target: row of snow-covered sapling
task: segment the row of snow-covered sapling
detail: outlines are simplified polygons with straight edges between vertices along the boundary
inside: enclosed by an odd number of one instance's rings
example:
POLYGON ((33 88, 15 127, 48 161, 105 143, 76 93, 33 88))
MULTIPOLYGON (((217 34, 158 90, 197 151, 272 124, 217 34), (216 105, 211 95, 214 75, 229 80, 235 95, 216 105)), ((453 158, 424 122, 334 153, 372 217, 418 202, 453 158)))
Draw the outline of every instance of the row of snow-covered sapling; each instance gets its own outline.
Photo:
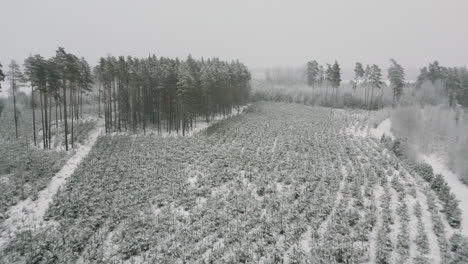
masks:
MULTIPOLYGON (((460 228, 461 220, 461 211, 459 207, 459 202, 455 195, 451 192, 450 188, 444 178, 441 174, 434 174, 432 167, 428 164, 424 163, 418 163, 409 158, 405 158, 405 153, 402 149, 401 141, 397 140, 393 140, 387 137, 383 136, 381 141, 385 147, 393 152, 397 156, 405 160, 399 160, 407 175, 411 174, 416 176, 419 175, 427 184, 417 178, 415 179, 419 184, 426 199, 433 226, 433 231, 436 236, 439 247, 441 263, 464 263, 459 261, 462 260, 468 263, 468 247, 466 247, 468 239, 457 232, 453 234, 449 241, 447 238, 447 231, 444 222, 448 223, 451 228, 460 228), (441 218, 440 211, 445 215, 445 219, 441 218)), ((429 254, 429 244, 427 236, 422 225, 422 220, 421 205, 418 201, 414 206, 414 211, 418 220, 418 226, 416 243, 417 243, 419 255, 414 260, 415 263, 427 263, 428 259, 424 255, 429 254)), ((405 211, 398 213, 406 218, 405 211)))
MULTIPOLYGON (((455 195, 451 191, 450 187, 445 180, 443 175, 439 174, 435 174, 431 166, 426 163, 418 163, 405 157, 405 162, 408 166, 410 171, 419 175, 426 181, 428 182, 431 188, 436 194, 442 205, 442 211, 446 216, 449 223, 453 228, 459 228, 461 223, 461 211, 459 207, 459 202, 455 195)), ((393 140, 390 138, 383 136, 381 140, 386 147, 394 152, 397 156, 401 156, 403 158, 406 156, 402 148, 401 144, 405 144, 398 140, 393 140)))
MULTIPOLYGON (((398 177, 395 175, 392 180, 392 186, 397 192, 399 202, 396 209, 397 216, 400 220, 400 231, 397 237, 397 247, 399 254, 398 263, 402 263, 408 260, 409 252, 409 244, 408 225, 409 221, 408 208, 405 197, 407 192, 416 198, 416 191, 414 186, 408 190, 402 187, 402 179, 405 186, 403 178, 408 177, 413 177, 409 174, 417 175, 421 171, 432 190, 428 188, 425 184, 421 183, 419 185, 427 198, 428 207, 433 223, 433 232, 437 237, 441 258, 444 264, 457 259, 466 259, 466 254, 467 248, 463 248, 465 241, 462 236, 457 233, 453 236, 451 240, 457 241, 457 245, 451 245, 452 252, 450 252, 444 225, 444 221, 438 211, 444 212, 447 218, 445 221, 455 228, 459 228, 461 214, 458 206, 458 202, 441 175, 434 176, 430 167, 424 164, 411 167, 407 165, 407 161, 396 160, 396 156, 401 157, 402 153, 399 141, 394 141, 384 136, 382 140, 388 149, 393 151, 395 155, 387 155, 396 170, 406 171, 406 173, 400 173, 398 177), (443 210, 439 210, 439 204, 442 205, 443 210), (437 193, 437 198, 433 195, 437 193)), ((430 260, 425 256, 429 253, 429 246, 426 232, 422 225, 420 204, 417 202, 414 209, 419 223, 417 237, 415 242, 418 247, 418 254, 412 261, 416 263, 426 263, 430 260)), ((376 143, 372 146, 377 153, 383 151, 376 143)), ((380 263, 387 263, 387 257, 384 253, 380 263)), ((375 161, 375 164, 383 164, 385 169, 386 161, 375 161)), ((389 198, 386 198, 382 205, 384 209, 389 198)), ((370 154, 370 157, 379 156, 370 154)), ((383 243, 378 244, 383 245, 383 243)))

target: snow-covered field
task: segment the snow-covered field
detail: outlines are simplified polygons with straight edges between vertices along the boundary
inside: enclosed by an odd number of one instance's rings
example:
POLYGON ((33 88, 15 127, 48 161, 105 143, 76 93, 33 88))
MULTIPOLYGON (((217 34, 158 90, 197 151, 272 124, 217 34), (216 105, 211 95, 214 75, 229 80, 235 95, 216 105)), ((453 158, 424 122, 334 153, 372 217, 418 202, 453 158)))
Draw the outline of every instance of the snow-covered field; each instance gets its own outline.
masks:
POLYGON ((2 228, 3 231, 0 235, 0 248, 6 243, 18 232, 23 232, 26 230, 41 228, 50 223, 44 222, 43 218, 51 202, 58 191, 65 186, 67 178, 71 176, 79 164, 90 151, 95 143, 99 135, 102 134, 103 128, 103 123, 101 120, 95 129, 91 131, 89 138, 84 145, 80 145, 72 151, 74 152, 59 172, 52 178, 47 187, 38 193, 38 197, 33 200, 29 198, 20 202, 8 210, 6 219, 3 223, 2 228))
POLYGON ((427 182, 379 142, 381 135, 391 136, 391 122, 385 120, 381 125, 369 130, 359 114, 291 104, 263 104, 253 104, 244 114, 233 116, 189 137, 163 137, 151 134, 136 136, 119 134, 99 137, 91 150, 97 131, 93 132, 86 149, 89 153, 78 167, 71 159, 64 168, 68 180, 53 178, 48 189, 53 189, 46 200, 54 196, 49 206, 38 200, 41 206, 28 210, 40 216, 28 221, 34 225, 34 230, 17 229, 18 233, 5 244, 0 260, 6 263, 28 263, 39 258, 45 263, 98 263, 276 263, 282 261, 286 263, 447 263, 459 255, 451 250, 451 236, 461 231, 448 223, 440 201, 427 182))

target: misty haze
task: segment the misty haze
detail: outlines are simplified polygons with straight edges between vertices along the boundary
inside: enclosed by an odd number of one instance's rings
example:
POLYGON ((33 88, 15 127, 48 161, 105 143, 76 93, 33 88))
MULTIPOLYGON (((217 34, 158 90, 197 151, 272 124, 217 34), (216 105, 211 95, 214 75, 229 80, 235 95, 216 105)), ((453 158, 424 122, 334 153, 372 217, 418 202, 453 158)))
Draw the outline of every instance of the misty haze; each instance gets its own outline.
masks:
POLYGON ((223 1, 217 0, 95 1, 17 0, 2 2, 0 12, 0 180, 0 264, 61 264, 228 263, 339 264, 468 264, 468 1, 459 0, 352 0, 250 0, 223 1))

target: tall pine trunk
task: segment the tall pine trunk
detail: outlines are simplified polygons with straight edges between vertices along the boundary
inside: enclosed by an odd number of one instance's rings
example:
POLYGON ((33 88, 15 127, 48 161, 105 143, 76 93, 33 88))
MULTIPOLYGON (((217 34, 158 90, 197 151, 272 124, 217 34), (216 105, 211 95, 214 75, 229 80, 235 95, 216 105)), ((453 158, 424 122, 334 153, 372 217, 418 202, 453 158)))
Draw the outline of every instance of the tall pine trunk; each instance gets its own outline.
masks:
POLYGON ((66 82, 64 82, 63 87, 63 102, 64 108, 63 106, 64 112, 64 116, 65 138, 65 145, 67 152, 68 150, 68 138, 67 140, 68 130, 67 113, 67 108, 66 91, 66 82))
POLYGON ((80 117, 82 120, 83 116, 83 91, 81 87, 80 92, 80 117))
POLYGON ((44 107, 44 121, 45 129, 43 132, 45 136, 46 142, 46 148, 49 148, 49 141, 48 132, 49 134, 48 127, 48 108, 47 95, 47 91, 43 93, 44 107))
POLYGON ((48 117, 49 122, 48 131, 48 135, 49 149, 51 149, 51 130, 52 122, 51 124, 52 118, 52 97, 49 93, 49 119, 48 117))
POLYGON ((74 144, 73 146, 74 140, 74 116, 74 104, 73 89, 73 83, 72 86, 70 88, 69 96, 70 100, 70 104, 71 120, 71 147, 74 148, 74 144))
POLYGON ((100 100, 101 92, 101 84, 99 81, 98 88, 98 117, 101 118, 101 109, 100 104, 101 102, 100 103, 101 98, 100 100))
POLYGON ((13 90, 12 88, 13 94, 14 111, 15 133, 17 139, 18 137, 18 121, 16 105, 16 86, 17 85, 13 84, 13 90))
POLYGON ((34 94, 34 90, 32 84, 31 86, 31 100, 32 108, 33 124, 33 135, 34 143, 35 147, 37 145, 36 138, 35 115, 35 109, 34 94))
POLYGON ((55 123, 57 134, 58 132, 58 99, 59 98, 55 97, 55 103, 54 101, 55 111, 55 123))
POLYGON ((40 98, 41 115, 42 131, 43 148, 45 149, 46 147, 45 130, 44 110, 43 107, 43 93, 40 89, 39 99, 40 98))

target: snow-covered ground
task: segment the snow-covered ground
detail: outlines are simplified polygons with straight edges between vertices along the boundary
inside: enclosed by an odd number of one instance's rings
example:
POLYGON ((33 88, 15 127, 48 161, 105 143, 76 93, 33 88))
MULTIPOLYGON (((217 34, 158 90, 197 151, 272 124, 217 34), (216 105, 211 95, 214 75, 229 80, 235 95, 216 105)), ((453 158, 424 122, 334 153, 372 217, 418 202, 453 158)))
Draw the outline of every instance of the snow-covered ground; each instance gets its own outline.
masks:
MULTIPOLYGON (((459 206, 462 211, 462 216, 461 233, 466 236, 468 236, 468 186, 464 185, 459 179, 459 176, 448 168, 448 167, 436 154, 428 155, 430 156, 420 153, 419 152, 419 157, 421 161, 423 161, 432 166, 433 169, 436 174, 442 174, 450 187, 452 191, 460 202, 459 206)), ((371 135, 377 139, 381 138, 383 134, 390 136, 393 140, 394 136, 391 130, 391 122, 389 118, 381 123, 376 129, 371 129, 371 135)))
POLYGON ((43 217, 58 190, 65 185, 66 179, 72 175, 80 163, 88 154, 97 140, 98 136, 103 132, 103 122, 101 119, 91 132, 87 141, 84 145, 78 145, 73 154, 61 169, 51 180, 47 187, 38 193, 37 199, 33 200, 29 198, 18 203, 10 208, 7 213, 8 217, 4 222, 2 228, 3 231, 0 235, 0 248, 7 243, 10 238, 17 232, 24 230, 39 228, 44 225, 43 217))
POLYGON ((391 122, 390 118, 387 118, 374 129, 370 129, 370 133, 373 137, 377 139, 381 139, 382 135, 384 135, 392 138, 393 139, 395 138, 391 130, 391 122))
POLYGON ((435 155, 429 155, 420 154, 420 159, 433 167, 434 173, 443 175, 447 183, 450 187, 452 191, 460 202, 459 206, 462 211, 462 216, 461 233, 466 236, 468 236, 468 186, 462 183, 459 179, 458 175, 449 169, 440 158, 435 155))
POLYGON ((357 137, 363 137, 371 136, 376 139, 380 140, 382 136, 383 135, 384 135, 393 139, 395 138, 391 130, 392 123, 389 117, 382 122, 375 128, 370 128, 369 130, 369 124, 367 124, 363 125, 360 121, 356 121, 354 124, 349 126, 344 132, 344 133, 357 137))

